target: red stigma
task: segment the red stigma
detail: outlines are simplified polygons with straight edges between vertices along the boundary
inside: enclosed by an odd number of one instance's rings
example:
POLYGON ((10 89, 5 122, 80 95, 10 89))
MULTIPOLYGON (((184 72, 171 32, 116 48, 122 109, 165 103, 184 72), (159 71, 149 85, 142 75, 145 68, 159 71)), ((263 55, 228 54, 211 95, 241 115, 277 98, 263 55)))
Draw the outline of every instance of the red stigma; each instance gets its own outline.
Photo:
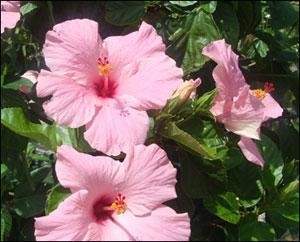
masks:
POLYGON ((275 90, 274 84, 269 82, 265 82, 264 86, 264 90, 266 93, 270 93, 275 90))

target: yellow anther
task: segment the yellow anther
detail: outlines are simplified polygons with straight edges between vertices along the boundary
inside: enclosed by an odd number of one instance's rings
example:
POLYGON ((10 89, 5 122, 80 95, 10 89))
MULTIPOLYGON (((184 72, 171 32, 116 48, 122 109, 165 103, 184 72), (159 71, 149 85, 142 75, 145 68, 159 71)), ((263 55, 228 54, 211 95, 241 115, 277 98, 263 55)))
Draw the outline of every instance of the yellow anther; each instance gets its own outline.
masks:
POLYGON ((100 75, 104 76, 108 76, 108 75, 112 68, 110 64, 103 64, 105 65, 101 64, 98 64, 98 71, 100 75))
POLYGON ((125 197, 120 194, 118 194, 118 195, 115 199, 115 200, 110 206, 111 210, 112 209, 119 215, 125 212, 127 208, 126 204, 124 200, 125 200, 125 197))
POLYGON ((263 100, 266 96, 267 92, 261 89, 254 89, 256 90, 252 90, 252 95, 253 95, 259 99, 259 100, 263 100))

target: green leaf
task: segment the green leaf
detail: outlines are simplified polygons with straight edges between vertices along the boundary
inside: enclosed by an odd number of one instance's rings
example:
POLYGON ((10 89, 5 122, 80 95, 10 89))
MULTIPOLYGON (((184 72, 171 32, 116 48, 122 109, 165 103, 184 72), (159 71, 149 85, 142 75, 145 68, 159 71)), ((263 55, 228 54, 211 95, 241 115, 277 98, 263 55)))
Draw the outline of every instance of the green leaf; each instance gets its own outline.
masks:
POLYGON ((277 185, 281 179, 282 177, 283 162, 280 150, 278 149, 276 145, 270 138, 265 135, 261 135, 261 139, 262 140, 258 141, 261 152, 265 162, 264 168, 262 174, 263 178, 263 182, 266 187, 272 188, 272 187, 277 185))
POLYGON ((36 184, 38 184, 44 180, 42 179, 45 179, 51 170, 51 166, 42 166, 44 167, 40 167, 36 169, 31 172, 32 181, 36 184))
POLYGON ((244 162, 248 162, 245 158, 241 152, 241 150, 235 147, 233 147, 229 149, 226 156, 224 160, 224 164, 227 170, 229 170, 239 165, 244 162))
MULTIPOLYGON (((298 232, 299 228, 299 221, 294 221, 294 219, 289 219, 282 215, 278 212, 275 211, 271 213, 268 213, 268 220, 276 229, 277 232, 278 228, 283 229, 285 232, 288 228, 289 230, 297 228, 296 229, 298 232)), ((299 217, 299 206, 295 209, 297 209, 297 212, 293 214, 299 217), (298 216, 297 214, 298 212, 298 216)))
POLYGON ((19 89, 23 86, 27 86, 25 87, 31 88, 33 85, 33 83, 29 80, 25 78, 20 78, 19 80, 12 82, 9 83, 5 85, 3 85, 3 88, 17 90, 21 90, 19 89))
POLYGON ((290 200, 291 197, 295 196, 295 195, 299 190, 299 180, 296 180, 284 186, 280 191, 280 192, 279 198, 284 202, 288 200, 290 200))
POLYGON ((180 162, 180 171, 181 177, 180 181, 182 188, 190 198, 201 198, 206 197, 215 193, 223 190, 227 183, 227 176, 225 168, 220 160, 209 161, 193 155, 187 153, 183 153, 179 158, 180 162))
POLYGON ((215 123, 211 120, 206 121, 206 120, 201 119, 195 115, 196 116, 189 118, 191 119, 185 120, 181 125, 180 123, 180 128, 189 134, 208 151, 211 159, 225 159, 228 149, 225 141, 217 128, 215 123))
POLYGON ((26 104, 24 99, 22 96, 21 92, 15 90, 9 89, 1 88, 1 108, 6 107, 20 107, 24 109, 25 111, 27 108, 27 104, 26 104))
POLYGON ((20 11, 23 16, 33 11, 37 8, 37 5, 33 3, 29 2, 27 3, 22 6, 21 5, 20 11))
POLYGON ((28 218, 39 214, 43 212, 45 204, 45 196, 43 195, 33 195, 31 196, 25 197, 17 199, 14 202, 15 212, 20 216, 24 218, 28 218))
POLYGON ((238 223, 240 219, 239 206, 237 199, 237 197, 234 193, 230 192, 225 192, 225 193, 217 195, 210 196, 204 199, 204 205, 209 211, 217 216, 222 219, 230 223, 236 224, 238 223))
POLYGON ((169 1, 171 4, 176 5, 182 7, 192 6, 193 5, 197 3, 199 1, 169 1))
POLYGON ((285 218, 289 220, 293 221, 297 223, 299 223, 299 195, 298 197, 291 201, 285 203, 283 206, 279 207, 277 211, 275 211, 285 218))
POLYGON ((1 241, 6 241, 6 239, 9 235, 12 225, 12 218, 10 214, 5 208, 1 208, 1 241))
POLYGON ((239 240, 242 241, 274 241, 275 239, 275 231, 273 227, 267 223, 254 221, 252 221, 241 225, 239 229, 239 240))
POLYGON ((217 7, 217 3, 219 2, 216 1, 208 1, 208 3, 201 3, 200 8, 207 12, 208 13, 214 13, 217 7))
POLYGON ((5 176, 8 172, 8 169, 6 165, 1 163, 1 180, 4 176, 5 178, 5 176))
POLYGON ((46 124, 44 123, 40 124, 36 124, 29 121, 25 116, 21 108, 5 108, 1 110, 1 123, 8 128, 14 132, 18 134, 32 139, 44 145, 46 147, 55 150, 58 145, 56 134, 56 130, 55 126, 46 124))
POLYGON ((195 138, 186 132, 179 128, 178 128, 174 122, 169 122, 160 132, 160 134, 166 138, 173 140, 179 144, 185 149, 201 156, 203 156, 207 158, 208 159, 213 159, 214 157, 215 151, 212 149, 208 148, 202 144, 198 142, 195 138))
POLYGON ((247 1, 243 2, 238 2, 238 5, 237 14, 240 26, 240 38, 250 33, 253 33, 258 25, 261 21, 261 2, 257 1, 247 1))
POLYGON ((200 113, 210 117, 213 117, 209 110, 210 110, 211 106, 212 106, 214 98, 215 98, 217 92, 216 89, 210 91, 205 93, 197 99, 193 103, 195 107, 195 113, 201 112, 200 113))
POLYGON ((294 5, 287 1, 275 1, 273 2, 267 2, 270 8, 271 18, 271 23, 273 27, 273 28, 277 29, 288 28, 292 26, 296 23, 299 22, 299 6, 294 5), (298 12, 297 10, 298 7, 298 12))
POLYGON ((48 214, 56 209, 60 202, 61 202, 65 199, 71 194, 69 190, 62 187, 59 184, 52 188, 47 198, 45 209, 45 213, 48 214))
POLYGON ((257 166, 249 162, 245 158, 241 163, 228 171, 229 182, 228 186, 239 198, 240 203, 243 207, 248 208, 256 205, 260 201, 262 197, 263 191, 262 185, 260 179, 261 178, 260 173, 260 168, 257 166))
POLYGON ((185 34, 183 38, 187 38, 186 48, 181 67, 183 68, 185 75, 189 74, 198 70, 210 59, 202 55, 202 49, 208 44, 213 41, 222 38, 217 27, 213 20, 212 15, 200 9, 199 10, 188 15, 186 19, 185 28, 185 34))
POLYGON ((254 47, 256 51, 259 55, 262 58, 266 57, 269 50, 268 45, 264 42, 261 40, 257 39, 254 44, 254 47))
POLYGON ((223 37, 225 38, 226 42, 236 47, 239 39, 239 24, 238 19, 234 10, 231 4, 232 3, 223 2, 219 2, 217 8, 217 9, 214 13, 214 19, 223 37))
POLYGON ((146 2, 144 1, 110 1, 105 3, 105 20, 113 25, 122 26, 134 24, 138 22, 144 16, 146 8, 146 2))

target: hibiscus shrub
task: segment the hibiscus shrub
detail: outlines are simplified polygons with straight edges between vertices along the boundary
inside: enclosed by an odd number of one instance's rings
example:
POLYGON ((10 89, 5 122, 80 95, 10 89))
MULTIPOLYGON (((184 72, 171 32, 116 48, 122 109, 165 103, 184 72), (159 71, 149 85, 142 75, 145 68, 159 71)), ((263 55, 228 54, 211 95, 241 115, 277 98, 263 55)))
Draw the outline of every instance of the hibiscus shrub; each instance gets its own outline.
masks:
POLYGON ((193 240, 218 241, 297 240, 299 226, 299 3, 295 1, 225 1, 64 1, 1 1, 1 240, 130 240, 193 240), (94 214, 94 220, 83 214, 85 210, 94 214), (116 224, 105 221, 109 216, 116 224))

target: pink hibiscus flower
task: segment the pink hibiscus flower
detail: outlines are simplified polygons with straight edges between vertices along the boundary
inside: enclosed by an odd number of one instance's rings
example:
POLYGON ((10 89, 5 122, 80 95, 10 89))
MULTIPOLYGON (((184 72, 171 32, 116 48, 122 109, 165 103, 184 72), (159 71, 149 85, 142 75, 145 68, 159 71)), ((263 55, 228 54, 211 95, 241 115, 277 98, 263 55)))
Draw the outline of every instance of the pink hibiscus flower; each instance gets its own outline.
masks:
POLYGON ((190 233, 190 222, 187 213, 179 214, 161 203, 176 197, 175 187, 176 179, 176 170, 172 165, 164 151, 155 144, 149 146, 139 145, 131 149, 122 163, 101 155, 97 157, 77 152, 69 146, 61 146, 57 152, 56 172, 59 182, 65 187, 71 189, 72 194, 68 197, 52 212, 47 216, 36 218, 35 227, 35 235, 37 240, 46 240, 51 241, 62 240, 69 241, 92 240, 112 240, 116 241, 125 240, 159 240, 168 241, 172 240, 183 241, 188 240, 190 233))
POLYGON ((98 24, 92 20, 84 19, 77 19, 64 22, 54 26, 52 31, 47 33, 43 51, 46 63, 52 72, 41 70, 38 80, 37 89, 38 96, 43 97, 52 95, 51 99, 43 105, 46 114, 60 124, 75 128, 86 124, 85 138, 92 147, 110 155, 117 155, 122 151, 127 151, 132 144, 141 144, 145 141, 149 125, 149 121, 146 110, 153 109, 158 109, 164 106, 168 98, 182 82, 182 70, 176 67, 176 63, 164 53, 165 46, 153 27, 144 22, 140 26, 139 30, 124 36, 115 36, 106 38, 102 41, 98 33, 98 24))
POLYGON ((10 29, 15 27, 16 23, 19 21, 20 17, 20 1, 1 1, 1 34, 3 33, 5 28, 6 28, 10 29))
POLYGON ((246 158, 250 161, 263 167, 264 161, 255 144, 251 139, 260 139, 259 133, 261 124, 269 118, 276 118, 282 115, 282 109, 279 104, 275 101, 269 93, 274 89, 272 84, 266 83, 264 90, 262 89, 251 90, 249 86, 246 82, 241 71, 240 71, 238 63, 238 56, 232 50, 230 45, 226 44, 224 40, 219 40, 210 44, 203 49, 202 53, 217 62, 217 66, 213 69, 213 77, 216 83, 218 93, 214 101, 214 104, 210 111, 211 111, 218 121, 224 124, 226 129, 241 136, 241 140, 238 144, 246 158))

